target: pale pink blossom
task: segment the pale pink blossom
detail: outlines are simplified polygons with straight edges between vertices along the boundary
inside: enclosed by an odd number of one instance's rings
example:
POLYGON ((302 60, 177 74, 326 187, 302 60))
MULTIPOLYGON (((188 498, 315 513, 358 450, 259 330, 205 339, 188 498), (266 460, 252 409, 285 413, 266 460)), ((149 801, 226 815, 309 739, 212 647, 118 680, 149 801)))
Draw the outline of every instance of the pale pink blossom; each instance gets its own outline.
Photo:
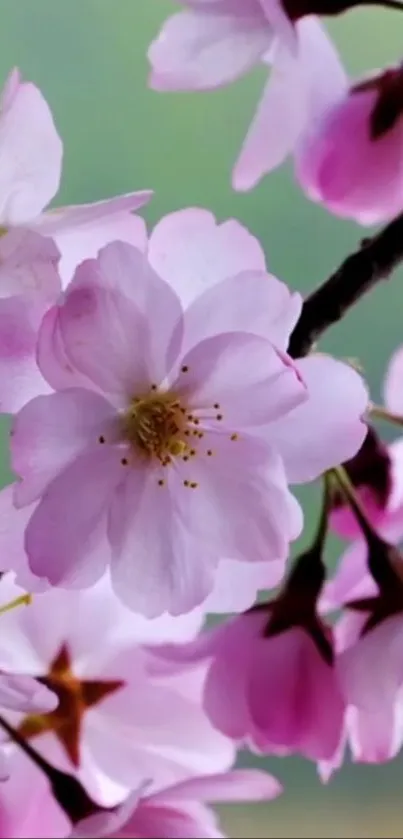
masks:
POLYGON ((158 792, 149 794, 147 782, 141 785, 129 795, 124 802, 108 811, 102 811, 71 826, 69 819, 55 800, 46 776, 20 751, 15 750, 10 760, 11 775, 8 784, 0 786, 0 838, 7 839, 11 836, 27 839, 44 839, 98 837, 121 839, 136 837, 140 839, 153 839, 160 836, 169 839, 214 839, 222 837, 218 817, 207 804, 229 802, 234 803, 267 801, 275 798, 283 791, 278 781, 266 772, 255 770, 231 770, 204 776, 194 775, 185 780, 166 786, 158 792), (21 793, 24 789, 24 807, 21 807, 21 793))
MULTIPOLYGON (((175 619, 147 622, 124 608, 112 593, 109 581, 105 578, 88 592, 53 591, 34 595, 31 605, 5 612, 1 617, 0 666, 11 674, 23 673, 40 678, 58 697, 60 705, 50 714, 8 712, 4 714, 26 739, 54 766, 78 778, 94 801, 104 806, 113 806, 123 800, 135 786, 150 780, 150 793, 195 774, 209 774, 228 770, 235 756, 231 742, 212 727, 201 705, 205 673, 203 666, 181 671, 171 665, 169 672, 157 666, 159 642, 171 636, 172 641, 193 636, 193 618, 184 620, 175 629, 175 619)), ((7 577, 1 581, 0 595, 7 600, 19 591, 7 577)))
POLYGON ((331 758, 339 742, 344 718, 344 705, 335 671, 331 661, 331 643, 329 632, 322 636, 322 630, 312 634, 307 627, 292 624, 293 614, 289 614, 290 627, 270 635, 271 608, 269 603, 237 617, 181 649, 168 651, 167 655, 183 661, 207 660, 210 664, 206 683, 204 699, 206 709, 214 725, 228 736, 265 754, 286 754, 299 753, 313 760, 331 758), (318 714, 318 708, 325 708, 327 714, 318 714))
MULTIPOLYGON (((301 527, 300 509, 287 489, 287 480, 309 480, 359 447, 365 433, 364 412, 368 395, 360 377, 348 366, 319 355, 297 365, 284 352, 295 315, 295 301, 282 284, 262 271, 245 272, 213 282, 185 310, 174 290, 180 271, 170 284, 159 277, 141 252, 117 242, 102 250, 97 260, 83 262, 59 305, 48 312, 42 323, 38 352, 39 367, 56 393, 31 401, 15 419, 12 436, 12 465, 20 479, 13 494, 16 507, 36 504, 26 528, 25 547, 32 572, 56 585, 89 586, 110 563, 114 588, 130 607, 151 614, 187 612, 204 601, 214 585, 215 569, 220 558, 263 563, 269 560, 285 560, 289 544, 301 527), (321 401, 329 394, 325 410, 321 401)), ((179 256, 177 239, 176 252, 165 245, 171 267, 179 256)))
MULTIPOLYGON (((127 244, 115 243, 101 250, 98 259, 82 263, 61 304, 48 312, 42 324, 38 355, 40 367, 57 392, 31 401, 19 412, 12 430, 13 467, 20 479, 15 488, 14 501, 17 506, 36 505, 25 531, 25 546, 32 572, 56 585, 80 587, 91 585, 110 563, 113 586, 125 603, 151 616, 167 610, 175 614, 190 610, 202 602, 213 587, 214 570, 220 557, 261 562, 286 558, 289 541, 299 533, 302 522, 300 507, 288 490, 281 453, 270 443, 270 425, 306 399, 306 388, 297 369, 286 354, 260 335, 227 331, 211 335, 214 326, 205 315, 214 308, 223 312, 224 324, 231 322, 231 304, 239 321, 239 303, 228 280, 205 293, 215 299, 215 306, 207 306, 202 294, 185 313, 172 288, 155 274, 142 254, 127 244)), ((265 300, 268 281, 264 274, 249 279, 248 290, 261 288, 265 300)), ((260 297, 246 309, 245 328, 252 319, 260 297)))
POLYGON ((281 794, 281 785, 270 774, 256 770, 233 770, 228 772, 204 777, 194 777, 169 787, 149 796, 145 794, 140 797, 137 791, 113 813, 96 815, 78 824, 71 835, 77 839, 88 837, 100 837, 122 839, 133 836, 151 839, 158 836, 173 839, 219 839, 224 836, 220 829, 218 817, 205 803, 244 802, 270 800, 281 794))
POLYGON ((403 68, 399 66, 381 72, 341 93, 338 101, 329 104, 308 127, 306 134, 296 148, 296 174, 301 185, 310 198, 323 204, 329 210, 337 215, 355 220, 363 225, 372 225, 389 219, 401 212, 403 208, 403 112, 402 108, 403 68))
POLYGON ((184 8, 165 22, 159 35, 149 48, 148 56, 151 65, 150 86, 157 90, 204 90, 227 85, 261 62, 273 69, 254 117, 233 173, 233 186, 240 191, 250 189, 267 173, 281 164, 292 151, 305 129, 323 108, 338 100, 347 88, 346 78, 336 51, 318 20, 310 15, 293 22, 281 3, 271 0, 221 0, 217 2, 198 2, 187 0, 184 8))

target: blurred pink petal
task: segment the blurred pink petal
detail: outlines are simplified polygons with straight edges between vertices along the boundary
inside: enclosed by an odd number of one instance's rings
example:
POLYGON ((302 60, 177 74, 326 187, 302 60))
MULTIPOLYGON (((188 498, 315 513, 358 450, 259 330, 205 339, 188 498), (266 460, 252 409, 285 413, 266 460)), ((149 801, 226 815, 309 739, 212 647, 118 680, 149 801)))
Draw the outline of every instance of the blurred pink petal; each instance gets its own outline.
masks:
POLYGON ((248 3, 244 12, 231 8, 237 5, 233 3, 216 4, 216 8, 197 7, 174 15, 166 21, 159 35, 149 48, 148 56, 152 69, 150 79, 150 86, 157 90, 200 90, 218 87, 234 80, 254 66, 268 48, 272 39, 272 30, 265 17, 259 3, 248 3))
POLYGON ((20 81, 18 73, 13 72, 6 83, 0 116, 0 222, 2 226, 25 224, 35 218, 55 195, 59 187, 62 161, 62 144, 58 134, 48 105, 38 88, 34 84, 20 81))
POLYGON ((346 460, 358 451, 364 439, 367 428, 365 424, 365 413, 368 406, 368 391, 361 377, 348 365, 323 354, 313 354, 296 362, 300 375, 306 383, 308 398, 285 417, 275 423, 271 429, 276 446, 281 453, 286 467, 288 480, 294 483, 305 482, 313 479, 326 470, 346 460), (315 445, 311 444, 313 429, 315 429, 315 445))
POLYGON ((354 87, 320 115, 296 150, 296 173, 301 185, 309 197, 324 204, 330 211, 342 217, 351 218, 364 225, 376 224, 391 218, 400 212, 403 206, 403 124, 399 114, 398 88, 396 83, 396 100, 394 105, 392 96, 388 100, 389 80, 394 84, 394 75, 402 76, 402 70, 396 67, 354 87), (383 94, 393 118, 379 129, 375 121, 376 113, 382 103, 383 94))

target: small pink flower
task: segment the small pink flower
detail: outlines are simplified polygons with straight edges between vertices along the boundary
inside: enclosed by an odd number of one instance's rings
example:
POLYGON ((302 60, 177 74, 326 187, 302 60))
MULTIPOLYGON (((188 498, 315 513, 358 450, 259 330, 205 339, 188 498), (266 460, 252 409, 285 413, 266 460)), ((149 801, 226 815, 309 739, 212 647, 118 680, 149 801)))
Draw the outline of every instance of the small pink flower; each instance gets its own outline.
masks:
POLYGON ((344 96, 342 90, 339 100, 327 107, 310 126, 305 136, 296 148, 296 174, 302 186, 311 199, 323 203, 331 212, 340 216, 354 219, 363 225, 371 225, 390 219, 403 209, 403 70, 401 66, 384 71, 354 86, 344 96))
POLYGON ((234 770, 225 773, 202 777, 196 777, 168 787, 149 797, 145 792, 140 798, 138 790, 113 813, 108 813, 96 815, 78 824, 71 835, 75 839, 84 839, 88 837, 122 838, 130 836, 143 837, 170 837, 170 839, 220 839, 223 835, 219 828, 218 818, 205 803, 244 802, 270 800, 281 794, 281 786, 273 777, 264 772, 256 770, 234 770))
MULTIPOLYGON (((194 619, 178 619, 147 621, 124 608, 113 594, 108 579, 104 578, 88 592, 53 591, 34 595, 31 605, 1 614, 0 667, 11 675, 5 687, 16 690, 8 703, 14 707, 3 714, 53 766, 78 778, 94 801, 104 806, 114 806, 122 801, 135 786, 151 780, 150 793, 195 774, 209 774, 227 770, 234 758, 234 748, 230 741, 212 727, 202 707, 205 667, 190 668, 185 672, 174 666, 163 672, 157 667, 159 644, 169 636, 173 642, 192 637, 194 633, 194 619), (28 687, 19 679, 20 672, 39 678, 51 693, 52 707, 45 689, 32 692, 32 703, 28 687)), ((6 576, 0 583, 0 596, 7 601, 19 592, 6 576)))
MULTIPOLYGON (((239 321, 239 303, 228 280, 205 294, 214 297, 215 308, 201 295, 183 315, 181 304, 171 288, 152 271, 144 257, 132 247, 118 242, 103 249, 97 260, 82 263, 60 306, 48 312, 42 324, 38 356, 41 370, 58 392, 32 400, 17 416, 12 433, 13 467, 21 479, 13 493, 16 506, 36 505, 26 529, 25 544, 32 572, 56 585, 85 587, 95 582, 110 563, 114 588, 126 604, 151 616, 167 610, 177 614, 191 609, 203 601, 213 585, 215 567, 220 557, 261 562, 286 558, 289 541, 300 532, 301 509, 288 490, 281 455, 270 443, 270 426, 306 399, 306 389, 293 362, 267 339, 244 332, 224 332, 211 336, 210 311, 223 312, 228 323, 232 305, 239 321)), ((259 275, 247 287, 266 294, 267 275, 259 275)), ((247 310, 246 323, 256 309, 259 298, 247 310)))
POLYGON ((339 741, 343 723, 344 706, 334 669, 311 634, 301 626, 294 626, 271 636, 267 630, 269 614, 262 608, 234 619, 217 631, 207 652, 212 659, 206 684, 205 705, 212 721, 222 732, 238 741, 247 743, 265 754, 299 753, 313 760, 324 759, 332 756, 339 741), (318 708, 326 708, 326 713, 318 714, 318 708))
POLYGON ((346 89, 346 78, 335 49, 317 20, 305 8, 298 14, 309 15, 295 22, 292 8, 288 11, 283 4, 274 0, 229 0, 222 2, 201 2, 186 0, 185 9, 167 20, 156 40, 151 44, 148 55, 152 69, 149 84, 156 90, 203 90, 227 85, 261 62, 272 67, 271 77, 264 92, 233 173, 234 189, 249 190, 268 172, 283 162, 292 151, 306 127, 325 106, 337 101, 346 89))

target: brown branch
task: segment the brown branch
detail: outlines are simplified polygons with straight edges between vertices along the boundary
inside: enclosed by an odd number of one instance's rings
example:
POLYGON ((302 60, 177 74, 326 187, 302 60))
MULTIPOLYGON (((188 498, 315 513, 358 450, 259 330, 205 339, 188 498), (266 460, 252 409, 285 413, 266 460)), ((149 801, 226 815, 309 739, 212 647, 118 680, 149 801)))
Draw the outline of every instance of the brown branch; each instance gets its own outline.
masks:
POLYGON ((291 336, 289 350, 290 355, 295 358, 307 355, 318 338, 331 326, 340 321, 352 306, 381 280, 387 279, 396 266, 403 260, 403 213, 376 235, 363 241, 360 248, 346 259, 335 273, 305 300, 300 318, 291 336))

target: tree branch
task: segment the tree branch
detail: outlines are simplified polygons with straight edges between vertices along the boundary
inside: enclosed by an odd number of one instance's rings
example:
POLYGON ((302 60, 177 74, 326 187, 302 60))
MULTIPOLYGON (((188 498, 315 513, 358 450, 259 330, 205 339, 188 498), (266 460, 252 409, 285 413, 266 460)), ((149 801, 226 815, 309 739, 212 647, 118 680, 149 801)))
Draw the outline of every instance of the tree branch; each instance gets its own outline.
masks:
POLYGON ((379 233, 372 237, 363 241, 360 248, 346 259, 335 273, 305 300, 300 318, 291 336, 289 350, 290 355, 295 358, 307 355, 315 342, 327 328, 340 321, 352 306, 381 280, 387 279, 393 270, 403 259, 403 214, 395 219, 379 233))

